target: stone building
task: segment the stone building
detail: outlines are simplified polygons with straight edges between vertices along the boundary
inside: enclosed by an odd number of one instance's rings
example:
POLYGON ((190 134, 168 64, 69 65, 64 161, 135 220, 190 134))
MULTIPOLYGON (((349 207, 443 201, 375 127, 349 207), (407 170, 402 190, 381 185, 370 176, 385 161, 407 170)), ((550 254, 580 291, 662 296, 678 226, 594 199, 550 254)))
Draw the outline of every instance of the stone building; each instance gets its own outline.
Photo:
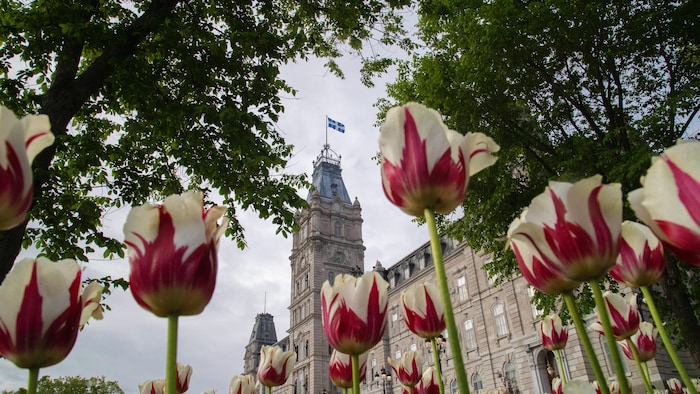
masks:
MULTIPOLYGON (((535 291, 521 276, 496 285, 483 268, 490 257, 450 238, 443 238, 441 243, 463 358, 472 392, 503 387, 510 393, 537 394, 551 392, 551 378, 564 374, 569 379, 594 380, 594 375, 586 360, 574 329, 570 326, 570 338, 564 354, 564 370, 560 372, 553 353, 542 346, 536 327, 540 313, 529 303, 535 291)), ((293 244, 290 258, 291 278, 290 326, 287 337, 279 342, 282 347, 294 349, 297 355, 297 362, 287 384, 274 389, 277 394, 321 394, 342 392, 331 384, 328 374, 328 364, 332 350, 325 337, 322 327, 320 291, 323 283, 341 273, 361 275, 364 265, 361 207, 356 197, 352 203, 342 179, 339 159, 327 145, 314 163, 313 178, 314 189, 308 196, 309 208, 297 213, 299 231, 293 235, 293 244)), ((378 261, 373 269, 382 273, 389 284, 388 322, 384 339, 369 352, 366 375, 361 387, 364 393, 401 394, 401 384, 389 378, 392 372, 386 357, 398 358, 407 350, 421 350, 426 365, 433 365, 434 356, 424 340, 411 333, 404 324, 399 308, 400 293, 411 286, 427 281, 434 281, 434 269, 430 244, 425 243, 399 261, 385 267, 378 261)), ((452 340, 445 331, 438 353, 446 393, 457 393, 452 353, 447 343, 452 340)), ((659 355, 649 363, 652 380, 657 388, 663 388, 665 379, 677 376, 659 340, 659 355)), ((613 379, 615 375, 604 339, 591 332, 590 337, 604 373, 613 379)), ((635 392, 645 392, 635 364, 626 360, 628 377, 635 392)), ((687 355, 682 352, 691 376, 700 376, 687 355)), ((590 315, 588 324, 595 318, 590 315)), ((651 320, 647 313, 643 318, 651 320)))

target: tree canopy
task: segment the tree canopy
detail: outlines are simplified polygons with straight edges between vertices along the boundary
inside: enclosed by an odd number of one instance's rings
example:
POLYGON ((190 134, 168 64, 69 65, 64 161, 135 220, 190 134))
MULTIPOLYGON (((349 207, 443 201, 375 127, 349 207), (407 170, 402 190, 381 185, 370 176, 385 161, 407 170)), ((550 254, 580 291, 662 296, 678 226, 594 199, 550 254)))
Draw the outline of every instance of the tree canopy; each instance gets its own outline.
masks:
MULTIPOLYGON (((460 1, 425 0, 419 3, 419 34, 425 46, 401 66, 399 77, 389 88, 389 94, 396 102, 419 101, 441 112, 450 127, 463 133, 481 130, 492 137, 502 146, 497 164, 471 179, 462 219, 444 222, 445 229, 474 248, 489 251, 495 258, 487 267, 490 274, 505 279, 518 272, 513 253, 506 250, 504 241, 509 224, 536 195, 542 193, 550 180, 574 181, 600 173, 606 182, 620 182, 625 194, 641 186, 639 180, 649 166, 651 157, 682 138, 698 138, 698 112, 700 108, 700 48, 697 34, 700 3, 690 1, 669 2, 660 0, 526 1, 514 0, 460 1)), ((663 283, 666 297, 675 305, 681 328, 700 366, 700 351, 696 318, 690 300, 697 299, 697 290, 686 274, 693 268, 670 261, 663 283), (687 286, 671 286, 684 278, 687 286)), ((625 219, 634 219, 633 212, 626 206, 625 219)), ((554 299, 541 300, 551 309, 554 299)), ((385 106, 395 104, 387 100, 385 106)))
MULTIPOLYGON (((35 196, 28 223, 0 233, 0 280, 11 267, 20 249, 32 245, 52 259, 73 258, 86 261, 89 253, 101 250, 106 257, 123 255, 123 244, 101 232, 104 215, 123 205, 140 203, 190 189, 201 190, 210 198, 220 195, 232 222, 227 233, 243 247, 246 239, 233 207, 255 210, 261 218, 270 218, 284 236, 293 228, 293 211, 306 205, 295 190, 309 186, 304 175, 285 173, 284 167, 293 150, 273 127, 283 109, 279 94, 295 92, 280 76, 280 65, 310 56, 327 57, 330 70, 340 73, 333 59, 348 51, 359 51, 368 40, 391 41, 400 30, 400 19, 393 10, 408 2, 404 0, 299 1, 147 0, 31 1, 5 0, 3 4, 0 51, 0 102, 18 114, 47 113, 57 142, 34 160, 35 196)), ((368 61, 368 70, 381 70, 381 64, 368 61)))
MULTIPOLYGON (((117 382, 109 381, 104 377, 99 377, 83 378, 78 376, 72 377, 61 377, 53 379, 49 376, 43 376, 38 380, 37 393, 42 394, 74 394, 78 393, 91 394, 124 394, 124 392, 120 387, 117 382)), ((28 392, 23 388, 13 391, 3 391, 3 394, 23 394, 28 392)))

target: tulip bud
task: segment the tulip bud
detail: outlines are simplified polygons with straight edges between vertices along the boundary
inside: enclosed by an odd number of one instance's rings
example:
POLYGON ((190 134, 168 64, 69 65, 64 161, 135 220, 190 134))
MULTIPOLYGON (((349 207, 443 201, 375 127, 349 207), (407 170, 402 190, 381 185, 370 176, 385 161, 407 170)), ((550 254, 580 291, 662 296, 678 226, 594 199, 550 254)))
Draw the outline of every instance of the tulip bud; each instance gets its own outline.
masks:
POLYGON ((548 349, 553 351, 565 348, 568 338, 568 329, 563 326, 561 319, 558 315, 554 314, 544 317, 538 325, 543 345, 548 349))
MULTIPOLYGON (((329 365, 329 374, 331 380, 335 386, 343 388, 353 388, 352 373, 351 356, 341 353, 336 350, 333 350, 329 365)), ((359 371, 360 376, 364 376, 366 372, 367 353, 362 353, 359 357, 360 366, 359 371)))
POLYGON ((401 356, 401 360, 396 360, 389 357, 387 360, 398 379, 404 386, 412 387, 421 382, 423 361, 420 353, 415 351, 406 351, 401 356))
POLYGON ((610 273, 614 279, 625 284, 629 287, 636 288, 643 286, 651 286, 657 282, 665 269, 666 263, 662 244, 648 227, 635 222, 626 221, 622 224, 620 253, 610 273))
POLYGON ((261 358, 257 373, 258 382, 262 385, 268 387, 273 387, 283 385, 288 378, 294 366, 295 362, 294 352, 290 351, 284 351, 278 346, 268 346, 266 345, 261 348, 261 358))
POLYGON ((232 378, 229 389, 229 394, 256 394, 255 379, 253 375, 237 375, 232 378))
POLYGON ((466 195, 470 176, 495 163, 496 159, 492 154, 500 149, 490 137, 480 133, 470 133, 465 136, 447 127, 442 121, 441 114, 418 103, 409 103, 403 106, 395 107, 387 112, 386 119, 380 130, 379 145, 382 158, 381 164, 382 186, 389 201, 411 216, 423 217, 425 209, 431 209, 440 214, 448 214, 463 202, 466 195))
POLYGON ((51 132, 49 118, 45 115, 29 115, 19 119, 6 107, 0 105, 0 230, 7 230, 15 227, 24 221, 32 202, 33 194, 33 176, 31 166, 33 160, 37 154, 54 143, 54 136, 51 132))
MULTIPOLYGON (((611 326, 615 339, 619 341, 630 337, 639 329, 640 319, 636 300, 637 298, 636 294, 631 294, 628 301, 620 295, 606 291, 603 295, 608 308, 611 322, 611 326)), ((598 332, 602 335, 604 335, 603 325, 599 321, 591 324, 590 329, 598 332)))
POLYGON ((520 270, 527 281, 539 290, 548 294, 557 294, 575 289, 580 282, 600 279, 614 265, 618 254, 622 219, 622 193, 620 184, 601 184, 602 176, 596 175, 573 184, 562 182, 550 182, 544 193, 536 197, 517 219, 512 222, 508 231, 508 240, 515 253, 520 270))
POLYGON ((203 209, 203 197, 201 193, 189 192, 180 195, 172 195, 166 198, 162 205, 145 204, 131 210, 124 225, 125 241, 128 247, 130 267, 130 287, 132 294, 139 305, 160 317, 194 315, 201 313, 211 299, 215 287, 218 264, 217 253, 219 239, 227 227, 228 220, 224 219, 221 225, 217 226, 216 221, 223 216, 226 208, 215 206, 209 209, 203 209))
POLYGON ((358 278, 348 275, 337 275, 332 286, 327 280, 321 289, 323 329, 331 347, 345 354, 361 354, 369 350, 382 339, 386 326, 386 317, 388 302, 388 283, 376 272, 369 272, 358 278))
POLYGON ((641 181, 643 187, 628 193, 628 201, 639 219, 647 225, 664 244, 666 249, 688 264, 700 265, 700 205, 697 198, 700 193, 700 140, 680 141, 675 145, 665 150, 660 156, 653 159, 651 166, 641 181))
MULTIPOLYGON (((30 369, 47 367, 59 363, 68 355, 75 343, 83 314, 90 316, 96 310, 89 300, 93 296, 89 294, 81 294, 81 273, 79 265, 73 260, 63 260, 56 263, 41 257, 36 259, 24 259, 17 262, 7 275, 0 288, 0 354, 20 367, 30 369)), ((100 293, 102 288, 98 285, 87 289, 97 289, 100 293)))
POLYGON ((654 358, 656 353, 656 345, 655 340, 657 333, 657 331, 650 322, 641 322, 638 331, 629 338, 629 340, 620 341, 619 343, 626 357, 631 360, 634 360, 634 356, 629 341, 635 346, 640 362, 645 362, 654 358))
POLYGON ((422 338, 433 338, 438 336, 445 330, 446 326, 443 307, 437 287, 429 282, 413 286, 401 294, 401 301, 400 306, 404 320, 409 330, 422 338))

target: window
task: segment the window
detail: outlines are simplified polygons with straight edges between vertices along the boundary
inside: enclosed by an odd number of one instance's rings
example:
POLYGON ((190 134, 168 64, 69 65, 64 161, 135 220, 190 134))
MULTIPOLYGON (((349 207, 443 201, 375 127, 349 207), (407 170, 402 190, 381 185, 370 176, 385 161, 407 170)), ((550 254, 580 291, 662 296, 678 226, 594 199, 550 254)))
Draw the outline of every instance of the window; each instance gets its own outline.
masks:
POLYGON ((474 391, 477 392, 480 390, 483 390, 483 382, 481 377, 479 373, 474 373, 471 379, 474 391))
POLYGON ((415 352, 416 350, 417 352, 417 345, 414 343, 410 345, 410 350, 415 352))
POLYGON ((505 315, 504 310, 504 305, 501 303, 494 305, 493 311, 496 329, 497 336, 503 336, 508 334, 508 329, 505 315))
POLYGON ((465 341, 466 349, 471 350, 476 349, 477 345, 474 327, 472 319, 469 319, 464 322, 465 341))
POLYGON ((464 275, 463 275, 457 278, 457 284, 459 300, 461 301, 465 301, 468 297, 466 283, 466 279, 464 275))
POLYGON ((309 341, 308 338, 305 342, 304 352, 304 356, 305 358, 309 356, 309 341))
POLYGON ((508 392, 517 392, 518 385, 517 383, 516 370, 514 364, 509 361, 504 364, 504 372, 505 378, 506 388, 508 392))
POLYGON ((333 271, 329 271, 328 276, 328 281, 331 286, 334 284, 335 274, 333 271))
MULTIPOLYGON (((608 370, 613 375, 616 373, 613 362, 612 356, 604 336, 600 334, 599 339, 604 351, 606 357, 605 357, 608 370)), ((626 374, 628 371, 627 366, 625 361, 625 357, 622 357, 622 365, 626 374)), ((618 352, 622 355, 622 351, 618 343, 616 341, 616 345, 618 348, 618 352)))
POLYGON ((398 318, 398 314, 399 313, 395 312, 393 313, 392 314, 392 322, 397 322, 398 318))
POLYGON ((342 236, 342 224, 338 221, 337 220, 334 224, 334 235, 338 236, 342 236))
POLYGON ((528 284, 527 290, 533 319, 539 319, 542 315, 543 314, 543 310, 539 309, 534 303, 533 305, 533 299, 535 295, 535 288, 529 285, 528 284))
POLYGON ((395 353, 395 359, 400 360, 401 358, 402 353, 401 350, 397 350, 395 353))
POLYGON ((451 394, 457 394, 458 390, 458 385, 456 380, 452 380, 450 384, 450 386, 451 394))
POLYGON ((404 278, 408 279, 410 277, 411 273, 411 267, 410 265, 406 265, 404 269, 404 278))

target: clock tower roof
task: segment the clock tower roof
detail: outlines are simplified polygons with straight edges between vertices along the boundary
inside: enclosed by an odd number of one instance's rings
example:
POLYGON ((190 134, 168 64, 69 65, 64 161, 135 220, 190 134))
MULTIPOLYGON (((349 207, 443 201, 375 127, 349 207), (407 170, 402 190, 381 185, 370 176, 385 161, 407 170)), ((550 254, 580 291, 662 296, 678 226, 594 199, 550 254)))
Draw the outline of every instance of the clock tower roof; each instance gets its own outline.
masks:
POLYGON ((352 204, 342 178, 340 163, 340 156, 333 151, 328 144, 326 144, 314 163, 314 168, 312 178, 312 183, 315 189, 309 192, 306 200, 310 202, 313 193, 318 192, 321 199, 325 201, 334 201, 337 197, 340 201, 349 206, 352 204))

